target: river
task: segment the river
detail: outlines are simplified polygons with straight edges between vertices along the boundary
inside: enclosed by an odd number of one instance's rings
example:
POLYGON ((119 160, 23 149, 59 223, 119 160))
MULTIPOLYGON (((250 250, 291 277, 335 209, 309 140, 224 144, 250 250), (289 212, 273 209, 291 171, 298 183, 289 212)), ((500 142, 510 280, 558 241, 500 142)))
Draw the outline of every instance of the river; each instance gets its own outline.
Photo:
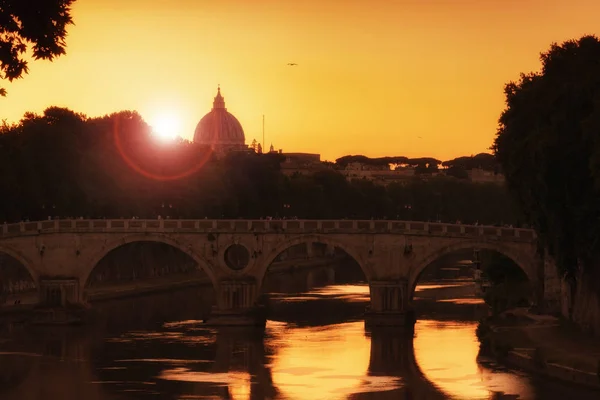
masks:
POLYGON ((200 288, 188 288, 169 293, 105 302, 95 305, 103 319, 93 328, 14 328, 0 336, 0 400, 219 399, 327 399, 531 399, 598 399, 598 393, 531 377, 523 373, 511 371, 478 356, 479 345, 475 333, 478 318, 485 306, 471 296, 472 284, 467 282, 418 286, 416 305, 423 308, 412 338, 394 329, 366 330, 360 316, 368 300, 368 286, 364 284, 327 284, 299 294, 275 292, 270 295, 268 303, 270 319, 264 332, 246 328, 208 329, 199 322, 201 307, 193 307, 209 298, 210 294, 200 288))

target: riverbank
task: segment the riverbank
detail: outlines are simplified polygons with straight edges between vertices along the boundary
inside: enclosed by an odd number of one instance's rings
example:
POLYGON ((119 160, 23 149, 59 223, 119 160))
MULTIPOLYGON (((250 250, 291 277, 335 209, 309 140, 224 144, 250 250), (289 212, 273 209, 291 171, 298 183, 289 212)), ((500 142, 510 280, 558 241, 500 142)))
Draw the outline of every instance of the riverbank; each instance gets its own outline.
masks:
POLYGON ((482 351, 489 351, 507 366, 524 370, 530 373, 596 389, 600 391, 600 341, 583 333, 572 325, 555 317, 531 314, 524 309, 519 309, 506 312, 499 317, 491 318, 481 324, 478 333, 483 346, 482 351))

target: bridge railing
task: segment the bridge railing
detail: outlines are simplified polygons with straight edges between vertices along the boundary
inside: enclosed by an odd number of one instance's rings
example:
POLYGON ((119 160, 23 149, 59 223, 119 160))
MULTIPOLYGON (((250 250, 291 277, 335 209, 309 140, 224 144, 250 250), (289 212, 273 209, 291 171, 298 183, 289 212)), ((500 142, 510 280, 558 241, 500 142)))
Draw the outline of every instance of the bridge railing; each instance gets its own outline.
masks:
POLYGON ((398 233, 423 234, 445 236, 481 236, 523 240, 534 240, 536 236, 533 230, 506 227, 437 223, 413 221, 385 220, 241 220, 218 220, 155 219, 151 220, 133 219, 59 219, 31 222, 24 222, 0 225, 0 236, 17 236, 23 234, 30 234, 56 232, 181 232, 271 232, 281 232, 300 233, 313 232, 346 233, 398 233))

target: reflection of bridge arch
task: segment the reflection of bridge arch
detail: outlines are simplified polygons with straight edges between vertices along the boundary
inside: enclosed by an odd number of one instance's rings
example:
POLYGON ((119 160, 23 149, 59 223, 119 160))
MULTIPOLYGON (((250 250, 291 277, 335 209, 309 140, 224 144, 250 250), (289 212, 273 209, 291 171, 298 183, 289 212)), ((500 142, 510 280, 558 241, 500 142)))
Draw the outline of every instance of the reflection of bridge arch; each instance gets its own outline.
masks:
POLYGON ((531 253, 526 254, 518 251, 511 247, 499 242, 467 240, 469 241, 461 241, 446 245, 434 247, 418 260, 418 262, 410 269, 408 281, 409 293, 409 301, 413 298, 416 286, 419 278, 426 268, 437 260, 445 256, 462 250, 475 249, 490 250, 505 256, 512 260, 526 275, 531 283, 536 283, 538 280, 537 269, 537 263, 531 253))
MULTIPOLYGON (((48 328, 38 332, 28 334, 15 338, 15 342, 10 342, 10 350, 19 353, 14 356, 20 358, 22 362, 29 363, 28 372, 18 384, 6 392, 1 392, 0 397, 4 400, 14 400, 39 399, 40 393, 44 393, 43 397, 50 399, 79 400, 77 399, 102 400, 106 399, 106 395, 101 385, 91 383, 97 380, 90 362, 91 337, 83 331, 48 328)), ((4 356, 0 356, 0 364, 5 365, 4 356)), ((11 363, 6 363, 9 370, 15 366, 11 363)))
MULTIPOLYGON (((414 350, 414 338, 405 331, 392 328, 376 328, 365 332, 371 339, 371 348, 368 372, 370 376, 387 377, 395 377, 403 381, 402 387, 390 392, 377 393, 375 398, 379 399, 391 398, 396 398, 401 391, 407 398, 422 399, 447 399, 446 395, 425 377, 416 360, 414 350)), ((359 394, 358 399, 362 398, 359 394)))
MULTIPOLYGON (((200 335, 201 346, 188 347, 184 342, 180 350, 186 349, 185 359, 190 360, 190 364, 169 364, 169 359, 162 363, 153 363, 147 368, 154 368, 154 374, 158 379, 154 387, 157 392, 164 396, 168 395, 179 398, 183 396, 196 396, 204 398, 214 397, 230 399, 260 399, 279 398, 279 392, 273 383, 271 372, 266 359, 262 329, 246 328, 222 328, 212 334, 206 331, 200 335), (208 364, 204 361, 214 361, 208 364)), ((136 380, 141 383, 147 380, 147 376, 139 376, 136 380)), ((179 351, 172 351, 160 357, 169 357, 179 351)))
POLYGON ((271 370, 268 364, 267 355, 265 351, 264 340, 264 330, 252 328, 222 328, 217 332, 216 343, 216 355, 214 364, 211 371, 218 373, 227 373, 233 371, 247 372, 250 377, 250 391, 248 399, 271 399, 279 397, 279 391, 274 384, 271 370))
POLYGON ((217 288, 217 279, 214 272, 214 268, 209 261, 192 251, 192 247, 179 242, 166 235, 160 234, 132 234, 107 243, 98 251, 92 256, 90 261, 88 262, 81 281, 85 288, 90 284, 89 280, 94 270, 103 258, 107 257, 112 251, 128 244, 139 242, 148 242, 163 243, 181 251, 195 261, 198 268, 207 274, 214 288, 217 288))

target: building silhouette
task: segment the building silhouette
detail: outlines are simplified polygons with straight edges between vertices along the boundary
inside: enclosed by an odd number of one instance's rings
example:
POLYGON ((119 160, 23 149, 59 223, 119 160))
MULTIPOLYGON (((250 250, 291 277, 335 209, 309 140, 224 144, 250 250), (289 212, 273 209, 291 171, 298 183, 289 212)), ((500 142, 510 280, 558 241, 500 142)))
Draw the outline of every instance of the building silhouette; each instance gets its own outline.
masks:
POLYGON ((204 146, 209 146, 216 153, 221 154, 233 151, 247 151, 248 147, 245 142, 245 135, 242 126, 236 117, 227 111, 224 99, 218 86, 217 96, 215 96, 212 110, 201 119, 196 128, 194 136, 194 142, 204 146))

